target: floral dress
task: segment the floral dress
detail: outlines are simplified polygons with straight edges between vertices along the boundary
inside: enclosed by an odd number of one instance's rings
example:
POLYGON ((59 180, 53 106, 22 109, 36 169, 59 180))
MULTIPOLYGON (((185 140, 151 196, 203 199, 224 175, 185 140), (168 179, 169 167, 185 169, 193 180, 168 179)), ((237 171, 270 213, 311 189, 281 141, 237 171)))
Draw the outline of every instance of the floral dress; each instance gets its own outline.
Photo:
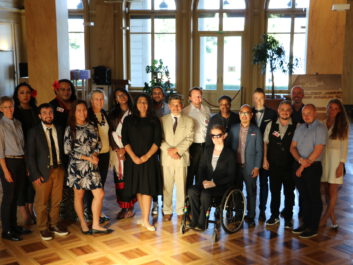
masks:
POLYGON ((98 188, 102 188, 101 177, 99 173, 98 166, 90 162, 79 158, 83 155, 86 156, 90 156, 95 153, 98 154, 101 148, 101 143, 99 139, 98 132, 94 125, 90 123, 88 123, 84 125, 76 125, 76 135, 74 140, 70 134, 70 127, 67 127, 65 132, 64 139, 64 152, 69 156, 68 175, 67 182, 67 186, 76 188, 77 189, 92 190, 98 188))

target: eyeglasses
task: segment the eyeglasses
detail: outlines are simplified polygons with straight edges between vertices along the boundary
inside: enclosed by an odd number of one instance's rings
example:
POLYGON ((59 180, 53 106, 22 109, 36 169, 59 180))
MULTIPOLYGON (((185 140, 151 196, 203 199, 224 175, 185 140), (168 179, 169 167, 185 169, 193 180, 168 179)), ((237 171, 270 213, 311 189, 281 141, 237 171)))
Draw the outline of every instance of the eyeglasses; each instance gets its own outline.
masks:
POLYGON ((240 115, 249 116, 251 115, 251 112, 239 112, 240 115))
POLYGON ((214 138, 218 139, 222 137, 224 135, 222 134, 211 134, 211 138, 214 139, 214 138))

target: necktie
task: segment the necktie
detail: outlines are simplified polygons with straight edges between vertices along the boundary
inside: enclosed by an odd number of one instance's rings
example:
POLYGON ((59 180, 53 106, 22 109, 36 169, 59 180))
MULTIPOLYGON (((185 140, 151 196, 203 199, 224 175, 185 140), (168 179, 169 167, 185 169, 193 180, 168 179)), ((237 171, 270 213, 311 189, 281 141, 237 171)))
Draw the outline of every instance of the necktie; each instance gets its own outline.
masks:
POLYGON ((54 140, 52 134, 52 128, 47 128, 49 132, 51 148, 52 160, 53 164, 53 168, 57 168, 58 166, 57 158, 57 154, 54 140))
POLYGON ((175 135, 176 127, 177 129, 178 118, 176 117, 174 117, 175 120, 173 126, 173 132, 175 135))

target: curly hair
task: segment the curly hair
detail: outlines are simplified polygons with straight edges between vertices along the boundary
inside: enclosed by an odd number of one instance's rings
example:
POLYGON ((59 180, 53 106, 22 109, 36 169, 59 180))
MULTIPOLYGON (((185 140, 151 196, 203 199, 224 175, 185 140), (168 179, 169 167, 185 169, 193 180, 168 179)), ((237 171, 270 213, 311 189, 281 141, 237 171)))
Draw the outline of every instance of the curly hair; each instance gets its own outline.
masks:
MULTIPOLYGON (((24 86, 29 88, 30 92, 32 93, 34 90, 31 85, 26 82, 21 82, 23 83, 18 84, 15 88, 13 96, 14 104, 15 107, 19 107, 20 103, 19 99, 18 98, 18 94, 20 87, 24 86)), ((31 95, 31 100, 30 98, 29 104, 32 108, 36 108, 36 103, 37 103, 35 98, 31 95)))

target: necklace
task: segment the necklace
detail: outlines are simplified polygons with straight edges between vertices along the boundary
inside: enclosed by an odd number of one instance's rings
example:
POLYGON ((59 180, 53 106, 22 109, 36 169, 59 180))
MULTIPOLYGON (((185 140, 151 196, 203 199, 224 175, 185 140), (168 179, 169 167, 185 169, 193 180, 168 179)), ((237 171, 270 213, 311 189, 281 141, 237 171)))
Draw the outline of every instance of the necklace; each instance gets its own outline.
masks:
POLYGON ((103 114, 101 111, 101 121, 100 123, 97 118, 97 121, 98 125, 102 127, 103 125, 104 127, 106 122, 103 114))

